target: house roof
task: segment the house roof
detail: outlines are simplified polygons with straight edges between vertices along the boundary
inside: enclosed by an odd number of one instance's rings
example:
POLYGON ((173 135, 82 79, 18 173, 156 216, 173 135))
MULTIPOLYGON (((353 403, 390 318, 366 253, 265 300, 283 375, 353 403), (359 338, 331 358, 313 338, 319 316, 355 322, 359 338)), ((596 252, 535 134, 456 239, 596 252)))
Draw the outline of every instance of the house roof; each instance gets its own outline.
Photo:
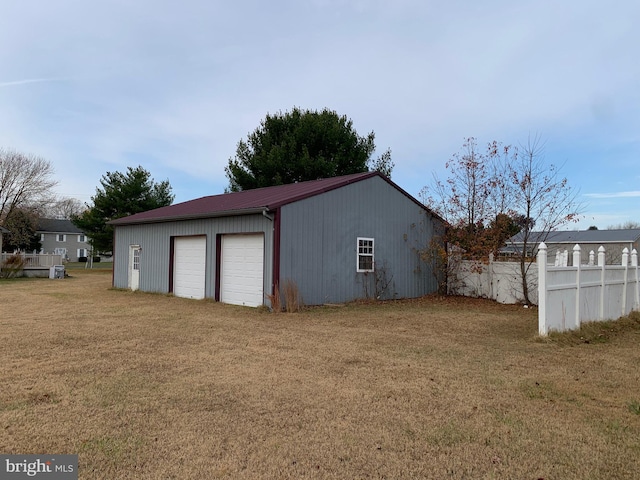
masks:
POLYGON ((108 222, 114 225, 121 225, 145 223, 154 223, 187 219, 239 215, 272 211, 281 206, 301 200, 357 182, 377 176, 383 179, 418 205, 434 215, 431 211, 385 176, 377 172, 366 172, 343 176, 302 182, 291 184, 267 187, 203 197, 196 199, 128 216, 108 222))
POLYGON ((37 232, 67 233, 81 234, 84 233, 81 229, 74 225, 70 220, 51 219, 43 218, 39 218, 37 232))
MULTIPOLYGON (((565 244, 596 243, 600 244, 615 243, 632 243, 640 240, 640 229, 619 229, 615 230, 602 230, 568 231, 536 232, 531 232, 527 243, 539 243, 543 241, 548 244, 565 244)), ((507 243, 514 244, 519 244, 523 243, 523 233, 521 232, 510 239, 507 243)))

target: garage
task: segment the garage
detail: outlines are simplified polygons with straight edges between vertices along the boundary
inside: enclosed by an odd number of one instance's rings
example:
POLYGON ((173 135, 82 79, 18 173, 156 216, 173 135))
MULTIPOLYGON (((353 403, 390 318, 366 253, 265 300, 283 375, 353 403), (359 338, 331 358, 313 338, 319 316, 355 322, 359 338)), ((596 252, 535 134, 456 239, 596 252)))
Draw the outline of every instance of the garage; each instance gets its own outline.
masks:
MULTIPOLYGON (((415 298, 438 290, 440 274, 416 254, 415 246, 440 241, 446 222, 379 172, 364 172, 350 175, 207 196, 109 221, 114 227, 113 287, 130 288, 130 246, 138 246, 140 250, 140 290, 149 292, 168 293, 191 298, 204 298, 236 305, 272 307, 276 286, 289 283, 298 290, 298 304, 315 305, 342 303, 378 296, 382 299, 415 298), (390 280, 379 290, 375 280, 381 275, 390 280)), ((286 304, 286 295, 280 303, 286 304)))
POLYGON ((264 270, 264 234, 248 234, 246 235, 223 235, 221 241, 220 302, 238 305, 257 307, 263 304, 264 290, 263 286, 264 270))
POLYGON ((206 236, 196 236, 192 237, 174 237, 173 287, 173 294, 179 297, 197 299, 205 298, 206 245, 206 236))

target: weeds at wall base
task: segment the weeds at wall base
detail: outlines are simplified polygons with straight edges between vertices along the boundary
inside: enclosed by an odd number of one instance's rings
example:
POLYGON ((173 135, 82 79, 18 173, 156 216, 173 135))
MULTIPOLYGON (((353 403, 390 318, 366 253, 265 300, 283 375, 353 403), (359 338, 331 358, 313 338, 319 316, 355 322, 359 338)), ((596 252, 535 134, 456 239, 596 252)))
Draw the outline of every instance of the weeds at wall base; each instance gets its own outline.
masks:
POLYGON ((303 308, 303 303, 297 285, 292 280, 286 279, 282 287, 282 294, 280 291, 280 287, 277 283, 274 289, 274 293, 266 296, 270 302, 273 313, 281 313, 284 311, 287 313, 293 313, 298 312, 303 308))

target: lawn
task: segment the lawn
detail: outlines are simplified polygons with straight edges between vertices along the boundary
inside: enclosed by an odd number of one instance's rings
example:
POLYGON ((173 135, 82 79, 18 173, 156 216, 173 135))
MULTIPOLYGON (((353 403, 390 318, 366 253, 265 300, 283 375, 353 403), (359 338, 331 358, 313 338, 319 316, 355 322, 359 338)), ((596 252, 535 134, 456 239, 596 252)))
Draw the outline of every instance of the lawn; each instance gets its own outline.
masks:
POLYGON ((65 270, 85 270, 88 272, 93 271, 97 271, 112 270, 113 266, 113 262, 94 262, 92 265, 85 262, 67 262, 65 265, 65 270))
POLYGON ((536 311, 479 300, 431 298, 411 301, 315 308, 296 314, 275 315, 266 311, 110 288, 111 272, 89 273, 79 269, 63 280, 40 279, 0 281, 0 453, 78 453, 81 479, 301 478, 370 479, 426 478, 441 479, 633 479, 640 473, 640 318, 581 334, 537 339, 536 311))

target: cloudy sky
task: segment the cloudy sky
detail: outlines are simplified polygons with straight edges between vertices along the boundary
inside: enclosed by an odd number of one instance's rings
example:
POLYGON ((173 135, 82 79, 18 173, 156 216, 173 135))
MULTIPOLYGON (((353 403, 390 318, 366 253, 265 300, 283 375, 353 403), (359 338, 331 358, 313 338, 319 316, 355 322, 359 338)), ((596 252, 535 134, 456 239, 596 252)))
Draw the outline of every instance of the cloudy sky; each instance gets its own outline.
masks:
POLYGON ((105 0, 98 2, 67 0, 0 0, 0 146, 45 157, 55 165, 59 194, 89 202, 103 173, 141 164, 157 181, 169 179, 178 202, 222 192, 228 183, 223 171, 238 142, 258 126, 267 112, 288 111, 294 106, 312 109, 330 108, 351 118, 361 136, 374 130, 379 154, 390 147, 395 164, 392 179, 415 197, 435 173, 443 177, 445 161, 461 149, 464 137, 475 136, 482 145, 494 139, 509 144, 525 144, 529 135, 539 135, 545 141, 545 161, 559 165, 584 204, 584 220, 570 228, 605 227, 630 220, 640 221, 640 28, 640 2, 575 0, 472 1, 468 0, 237 0, 229 3, 216 0, 105 0))

